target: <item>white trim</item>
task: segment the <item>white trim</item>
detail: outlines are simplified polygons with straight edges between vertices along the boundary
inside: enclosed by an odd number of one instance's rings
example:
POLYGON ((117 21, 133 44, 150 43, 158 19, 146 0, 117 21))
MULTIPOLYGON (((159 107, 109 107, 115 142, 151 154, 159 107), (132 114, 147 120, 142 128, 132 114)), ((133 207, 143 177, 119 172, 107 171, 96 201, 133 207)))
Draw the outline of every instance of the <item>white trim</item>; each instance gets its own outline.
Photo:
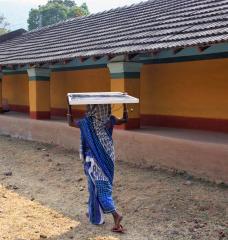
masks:
POLYGON ((140 71, 142 64, 143 63, 129 62, 110 62, 112 63, 108 63, 107 65, 111 73, 111 74, 116 73, 133 72, 140 72, 140 71))
POLYGON ((45 77, 49 77, 50 75, 51 70, 48 68, 29 68, 31 69, 27 69, 27 70, 29 77, 34 77, 38 76, 45 77))

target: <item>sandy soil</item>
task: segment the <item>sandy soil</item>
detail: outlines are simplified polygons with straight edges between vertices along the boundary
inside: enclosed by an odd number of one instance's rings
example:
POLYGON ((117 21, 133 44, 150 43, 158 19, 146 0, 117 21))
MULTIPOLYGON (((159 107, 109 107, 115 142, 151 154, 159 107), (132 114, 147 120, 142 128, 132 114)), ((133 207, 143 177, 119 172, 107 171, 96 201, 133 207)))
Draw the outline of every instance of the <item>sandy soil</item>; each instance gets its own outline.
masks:
POLYGON ((98 227, 90 225, 85 215, 87 206, 87 197, 86 182, 81 164, 77 153, 68 151, 60 147, 15 139, 0 135, 0 239, 24 240, 35 239, 63 240, 67 239, 84 240, 186 240, 190 239, 209 240, 223 240, 228 239, 228 188, 224 186, 218 186, 192 179, 189 175, 180 175, 172 171, 167 172, 156 169, 142 169, 117 161, 114 191, 114 197, 118 207, 124 216, 123 224, 127 229, 126 235, 118 235, 110 232, 112 225, 112 216, 106 215, 106 225, 98 227))

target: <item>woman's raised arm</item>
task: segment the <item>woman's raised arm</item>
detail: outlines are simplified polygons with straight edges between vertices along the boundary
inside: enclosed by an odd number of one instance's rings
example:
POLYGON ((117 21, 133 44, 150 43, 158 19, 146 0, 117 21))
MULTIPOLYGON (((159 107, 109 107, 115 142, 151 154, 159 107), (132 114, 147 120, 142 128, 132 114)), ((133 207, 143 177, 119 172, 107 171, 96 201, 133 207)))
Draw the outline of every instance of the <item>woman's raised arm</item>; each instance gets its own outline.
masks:
POLYGON ((119 125, 124 124, 128 122, 128 114, 127 105, 125 104, 123 104, 123 110, 124 108, 123 113, 123 117, 120 119, 116 118, 115 121, 115 125, 119 125))
POLYGON ((69 103, 68 96, 67 99, 67 119, 68 125, 72 127, 76 127, 75 122, 74 124, 74 119, 72 113, 72 108, 70 104, 69 103))

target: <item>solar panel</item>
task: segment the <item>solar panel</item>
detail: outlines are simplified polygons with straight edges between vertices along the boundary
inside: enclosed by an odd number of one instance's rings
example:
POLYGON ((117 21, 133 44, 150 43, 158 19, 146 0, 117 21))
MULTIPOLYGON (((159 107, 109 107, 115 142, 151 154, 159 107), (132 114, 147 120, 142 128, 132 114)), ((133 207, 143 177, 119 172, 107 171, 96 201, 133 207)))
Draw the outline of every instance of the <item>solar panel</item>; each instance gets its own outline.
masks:
POLYGON ((136 103, 134 104, 139 103, 139 99, 129 95, 127 93, 117 92, 87 92, 83 93, 67 93, 69 105, 78 105, 97 104, 113 104, 132 103, 130 104, 136 103))

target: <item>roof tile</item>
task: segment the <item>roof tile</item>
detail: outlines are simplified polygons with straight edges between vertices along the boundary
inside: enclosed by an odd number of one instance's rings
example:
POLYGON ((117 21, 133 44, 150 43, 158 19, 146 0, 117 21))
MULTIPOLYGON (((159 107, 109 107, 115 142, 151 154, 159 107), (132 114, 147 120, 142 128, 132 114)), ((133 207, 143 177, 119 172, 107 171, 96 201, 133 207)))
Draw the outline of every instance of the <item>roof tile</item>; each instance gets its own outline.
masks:
POLYGON ((86 17, 75 18, 53 25, 41 28, 33 31, 27 32, 1 43, 0 44, 0 65, 15 64, 33 63, 54 61, 78 57, 112 54, 134 53, 180 47, 184 47, 201 44, 205 44, 224 41, 228 41, 228 0, 151 0, 138 4, 90 15, 86 17))

